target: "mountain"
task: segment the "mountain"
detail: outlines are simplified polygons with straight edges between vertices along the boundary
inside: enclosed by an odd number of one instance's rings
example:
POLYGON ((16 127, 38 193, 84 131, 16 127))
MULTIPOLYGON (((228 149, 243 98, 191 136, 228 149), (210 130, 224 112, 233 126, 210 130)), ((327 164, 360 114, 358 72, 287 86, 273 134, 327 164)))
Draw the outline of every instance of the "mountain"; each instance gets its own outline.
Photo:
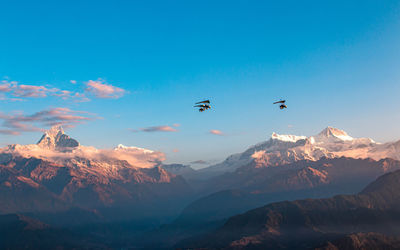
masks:
POLYGON ((61 149, 61 150, 65 148, 74 148, 79 146, 79 142, 71 138, 67 135, 64 132, 61 126, 54 126, 44 134, 37 144, 38 146, 42 148, 53 149, 61 149))
POLYGON ((345 236, 341 238, 330 241, 328 241, 321 246, 316 248, 318 250, 339 250, 343 249, 350 250, 357 250, 361 249, 366 250, 373 250, 380 249, 393 250, 400 249, 400 237, 387 236, 382 234, 370 232, 368 233, 362 233, 350 234, 345 236))
POLYGON ((278 167, 256 168, 251 164, 237 169, 235 172, 221 175, 205 182, 204 186, 210 188, 211 194, 201 197, 187 205, 177 219, 154 232, 151 243, 158 239, 158 244, 164 244, 170 246, 184 238, 202 234, 208 230, 215 229, 223 224, 229 217, 269 203, 285 200, 293 200, 309 198, 324 198, 343 193, 351 194, 359 192, 369 183, 385 173, 400 170, 400 161, 385 159, 378 161, 370 159, 357 159, 342 157, 340 158, 325 158, 315 161, 302 160, 278 167))
MULTIPOLYGON (((340 245, 344 237, 355 233, 370 232, 386 235, 398 235, 400 231, 400 184, 400 170, 392 173, 385 174, 369 185, 357 195, 340 195, 325 199, 311 199, 273 203, 230 218, 221 228, 202 237, 189 239, 181 242, 179 246, 184 247, 208 249, 311 249, 326 245, 328 241, 332 245, 336 244, 340 245)), ((392 247, 398 245, 398 240, 388 238, 392 247)), ((373 235, 357 235, 368 240, 373 239, 373 235)), ((381 237, 380 241, 373 244, 383 244, 387 239, 381 237)), ((350 236, 354 242, 355 236, 350 236)))
POLYGON ((9 214, 5 215, 0 215, 0 248, 3 249, 72 249, 83 248, 87 249, 91 248, 96 249, 106 249, 105 245, 97 243, 92 239, 87 237, 82 237, 68 230, 52 228, 50 226, 32 218, 17 214, 9 214))
POLYGON ((168 172, 160 166, 160 153, 149 150, 133 147, 126 147, 121 145, 111 150, 103 150, 83 146, 65 134, 61 127, 54 127, 45 133, 37 144, 27 145, 11 145, 0 150, 0 204, 0 213, 27 213, 64 212, 74 208, 78 208, 88 211, 95 211, 108 220, 149 216, 156 211, 162 214, 169 214, 178 209, 181 204, 178 200, 191 193, 191 189, 183 178, 168 172), (139 216, 138 211, 144 213, 139 216), (168 199, 172 204, 166 203, 168 199))
POLYGON ((368 138, 354 138, 348 135, 346 132, 336 128, 328 127, 316 135, 308 137, 304 136, 286 135, 281 135, 273 133, 270 139, 251 147, 242 153, 231 155, 224 161, 218 164, 199 170, 199 178, 210 178, 228 172, 233 172, 240 167, 254 162, 254 168, 274 167, 287 164, 302 160, 316 161, 322 158, 334 158, 344 156, 354 158, 371 158, 375 160, 390 158, 400 160, 400 141, 382 144, 368 138))
POLYGON ((177 164, 162 164, 161 167, 166 170, 170 173, 177 175, 183 176, 186 180, 190 180, 191 179, 196 178, 197 172, 196 170, 187 165, 177 164))
POLYGON ((335 192, 350 193, 358 192, 361 188, 381 175, 385 173, 400 169, 400 161, 389 159, 382 159, 378 161, 369 158, 365 159, 356 159, 347 157, 333 158, 322 157, 318 160, 301 160, 275 167, 267 167, 261 168, 257 167, 258 162, 252 162, 244 166, 240 167, 234 172, 221 175, 211 179, 206 182, 205 186, 211 188, 216 191, 230 189, 238 189, 245 190, 251 193, 273 193, 285 191, 290 191, 290 192, 310 189, 314 189, 318 187, 323 187, 335 189, 335 192))

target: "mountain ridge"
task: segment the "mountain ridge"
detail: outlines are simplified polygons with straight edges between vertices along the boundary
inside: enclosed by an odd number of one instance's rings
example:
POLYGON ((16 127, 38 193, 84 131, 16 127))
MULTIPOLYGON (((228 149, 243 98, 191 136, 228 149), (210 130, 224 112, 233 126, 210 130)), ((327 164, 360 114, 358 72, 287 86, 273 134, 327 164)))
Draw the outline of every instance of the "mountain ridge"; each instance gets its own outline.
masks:
POLYGON ((216 231, 201 237, 189 239, 179 243, 177 247, 215 249, 282 249, 286 248, 295 249, 312 249, 326 241, 340 238, 344 235, 356 232, 374 232, 391 235, 400 233, 399 227, 400 223, 400 178, 400 170, 380 177, 375 181, 365 187, 363 191, 355 195, 338 195, 331 198, 321 199, 310 199, 272 203, 232 217, 221 227, 216 231))
POLYGON ((272 167, 286 164, 302 160, 308 160, 315 161, 323 157, 330 158, 340 157, 363 158, 371 158, 377 160, 388 158, 400 160, 400 141, 385 143, 378 143, 369 138, 353 138, 344 131, 333 127, 327 127, 316 135, 307 137, 294 135, 280 135, 274 132, 271 136, 269 140, 262 142, 250 147, 243 152, 231 155, 222 162, 199 170, 199 175, 204 176, 200 178, 208 178, 216 176, 226 172, 233 172, 240 167, 253 162, 257 163, 255 167, 272 167))

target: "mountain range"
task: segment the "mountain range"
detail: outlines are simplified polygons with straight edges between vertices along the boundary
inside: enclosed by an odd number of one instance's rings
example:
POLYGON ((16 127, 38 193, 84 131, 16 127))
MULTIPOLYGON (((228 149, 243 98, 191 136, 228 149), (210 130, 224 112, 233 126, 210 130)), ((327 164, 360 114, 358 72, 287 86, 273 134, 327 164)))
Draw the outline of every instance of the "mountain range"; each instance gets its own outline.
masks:
POLYGON ((359 193, 355 195, 340 195, 325 199, 312 199, 280 202, 267 205, 230 218, 222 227, 217 230, 199 238, 190 239, 177 244, 186 248, 217 249, 355 249, 392 249, 398 249, 400 240, 397 236, 400 232, 400 182, 400 170, 382 176, 370 184, 359 193))
MULTIPOLYGON (((111 211, 118 209, 107 219, 121 219, 135 215, 133 211, 137 208, 145 214, 153 209, 160 210, 158 204, 163 203, 165 199, 175 200, 191 192, 191 188, 181 176, 177 176, 168 172, 161 167, 158 161, 160 153, 134 147, 127 147, 120 145, 112 150, 101 150, 90 147, 81 146, 78 142, 65 134, 61 127, 54 127, 43 135, 37 144, 29 145, 11 145, 0 150, 0 198, 2 205, 0 209, 1 213, 61 212, 74 208, 78 208, 97 213, 101 211, 103 217, 111 211)), ((163 208, 167 214, 169 208, 163 208)))
MULTIPOLYGON (((304 203, 306 207, 318 208, 317 204, 341 204, 349 201, 329 197, 340 194, 360 194, 348 199, 371 199, 362 197, 370 197, 372 184, 362 191, 364 187, 380 176, 400 170, 400 142, 379 143, 369 138, 353 138, 340 129, 328 127, 313 137, 274 134, 268 140, 250 147, 244 152, 232 155, 221 163, 198 170, 182 164, 164 164, 165 157, 163 153, 137 147, 119 145, 111 149, 98 149, 94 147, 81 145, 78 141, 65 134, 61 126, 55 126, 44 133, 36 144, 23 145, 13 144, 0 149, 0 215, 16 216, 45 226, 37 232, 51 234, 58 228, 80 233, 71 238, 74 243, 86 238, 101 243, 101 247, 153 248, 157 247, 170 248, 174 246, 240 248, 261 248, 267 244, 279 247, 294 247, 280 242, 286 238, 274 238, 268 234, 269 241, 262 238, 265 232, 244 239, 232 235, 227 241, 223 235, 230 230, 237 232, 242 225, 228 227, 235 215, 269 204, 281 214, 281 206, 271 204, 288 204, 285 211, 304 204, 300 199, 313 198, 316 203, 304 203), (208 244, 201 240, 201 235, 207 235, 217 229, 215 236, 208 244), (219 245, 215 242, 224 242, 219 245)), ((369 241, 373 239, 380 244, 397 244, 398 239, 389 235, 384 231, 353 231, 345 229, 344 233, 328 230, 309 246, 327 249, 359 240, 369 241)), ((330 219, 329 215, 316 212, 324 221, 330 219)), ((327 205, 319 208, 335 212, 327 205)), ((375 203, 385 205, 386 199, 375 203)), ((299 217, 298 210, 294 210, 295 218, 299 217)), ((311 231, 312 237, 316 237, 315 231, 311 231)), ((310 231, 302 225, 301 230, 310 231)), ((388 214, 396 218, 397 214, 388 214)), ((274 232, 279 229, 271 227, 274 232)))
POLYGON ((315 136, 280 135, 276 133, 272 133, 271 138, 264 142, 259 143, 251 147, 242 153, 234 154, 230 156, 220 163, 203 169, 198 172, 205 177, 216 176, 226 172, 233 172, 240 167, 248 164, 254 162, 254 167, 258 168, 279 166, 302 160, 316 161, 322 158, 334 158, 343 156, 353 158, 370 158, 376 160, 387 158, 391 158, 396 160, 400 160, 400 141, 385 143, 378 143, 369 138, 354 138, 348 135, 346 132, 336 128, 327 127, 315 136))

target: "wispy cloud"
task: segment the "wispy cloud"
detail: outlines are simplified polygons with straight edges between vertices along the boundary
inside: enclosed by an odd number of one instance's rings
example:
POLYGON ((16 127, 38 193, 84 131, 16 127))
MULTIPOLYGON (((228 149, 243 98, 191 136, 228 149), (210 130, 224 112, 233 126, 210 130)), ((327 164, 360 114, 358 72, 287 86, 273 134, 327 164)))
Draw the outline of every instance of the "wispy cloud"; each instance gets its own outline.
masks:
POLYGON ((179 132, 177 131, 179 130, 175 129, 181 125, 176 123, 171 126, 167 125, 156 126, 152 126, 136 129, 128 129, 129 131, 134 132, 145 132, 149 133, 156 132, 179 132))
POLYGON ((190 162, 190 164, 205 165, 209 164, 208 163, 207 161, 201 160, 198 160, 190 162))
POLYGON ((215 130, 210 130, 209 133, 214 135, 218 135, 222 136, 225 135, 222 131, 218 130, 217 130, 213 129, 215 130))
POLYGON ((101 98, 106 98, 115 99, 120 98, 125 95, 127 91, 121 88, 112 85, 107 83, 104 80, 101 79, 97 80, 89 80, 86 84, 87 86, 86 91, 91 93, 95 95, 96 97, 101 98))
POLYGON ((15 85, 12 89, 12 95, 16 96, 17 97, 24 97, 41 98, 46 97, 50 94, 60 91, 59 89, 55 88, 48 88, 44 86, 28 85, 15 85))
POLYGON ((73 100, 76 102, 87 102, 91 100, 85 95, 86 94, 75 92, 75 93, 70 91, 64 90, 63 90, 54 94, 54 96, 57 96, 64 100, 72 99, 73 100))
POLYGON ((165 125, 161 126, 155 126, 143 128, 138 129, 143 132, 177 132, 178 130, 173 127, 165 125))
POLYGON ((25 115, 21 113, 8 114, 0 113, 0 118, 3 122, 2 127, 4 128, 0 128, 0 133, 3 134, 14 135, 18 135, 24 132, 43 131, 43 127, 48 127, 56 125, 62 125, 65 127, 73 127, 77 125, 88 121, 93 120, 99 118, 92 114, 82 111, 76 111, 66 108, 59 107, 41 111, 35 113, 30 115, 25 115))
POLYGON ((54 96, 62 98, 63 100, 72 99, 78 102, 89 101, 89 99, 82 93, 66 90, 61 90, 57 88, 41 85, 34 85, 20 84, 16 81, 1 80, 0 85, 0 94, 1 92, 0 100, 14 101, 18 101, 22 100, 26 98, 44 98, 50 96, 54 96), (7 96, 6 94, 10 95, 18 98, 12 98, 7 96))
POLYGON ((10 92, 12 90, 12 86, 17 83, 15 82, 10 82, 6 80, 2 80, 0 84, 0 92, 4 93, 6 92, 10 92))

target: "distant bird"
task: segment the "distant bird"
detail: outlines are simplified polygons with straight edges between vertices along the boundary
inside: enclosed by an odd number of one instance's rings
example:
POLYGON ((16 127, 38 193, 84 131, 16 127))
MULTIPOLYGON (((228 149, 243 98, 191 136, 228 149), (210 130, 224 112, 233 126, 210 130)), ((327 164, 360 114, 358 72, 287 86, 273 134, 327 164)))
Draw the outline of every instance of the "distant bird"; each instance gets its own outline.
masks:
POLYGON ((195 104, 198 104, 193 107, 198 107, 199 108, 199 112, 204 112, 206 110, 211 109, 210 102, 209 100, 205 100, 206 101, 196 102, 195 104))
POLYGON ((279 106, 281 110, 285 108, 286 108, 288 107, 284 104, 283 104, 279 106))

